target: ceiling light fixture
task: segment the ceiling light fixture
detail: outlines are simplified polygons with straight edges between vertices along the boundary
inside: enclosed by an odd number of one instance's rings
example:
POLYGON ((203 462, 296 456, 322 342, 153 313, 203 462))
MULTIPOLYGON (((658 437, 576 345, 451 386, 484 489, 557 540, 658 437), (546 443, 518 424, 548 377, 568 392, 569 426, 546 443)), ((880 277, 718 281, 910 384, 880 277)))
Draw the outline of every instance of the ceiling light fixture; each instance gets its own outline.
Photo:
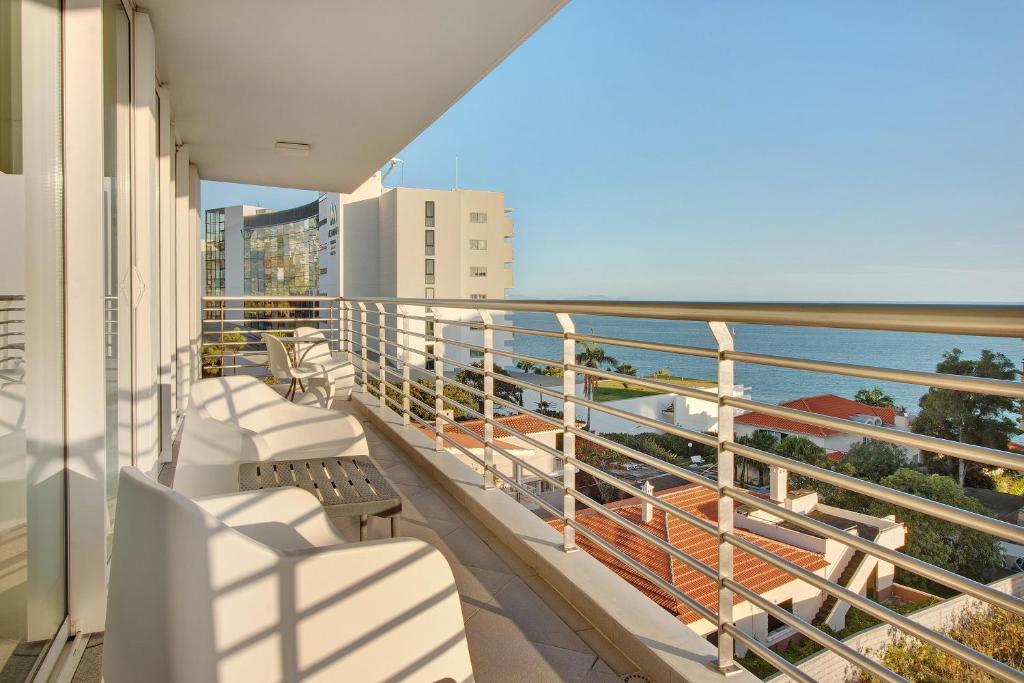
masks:
POLYGON ((277 141, 274 148, 283 155, 295 157, 308 157, 310 152, 311 146, 304 143, 277 141))

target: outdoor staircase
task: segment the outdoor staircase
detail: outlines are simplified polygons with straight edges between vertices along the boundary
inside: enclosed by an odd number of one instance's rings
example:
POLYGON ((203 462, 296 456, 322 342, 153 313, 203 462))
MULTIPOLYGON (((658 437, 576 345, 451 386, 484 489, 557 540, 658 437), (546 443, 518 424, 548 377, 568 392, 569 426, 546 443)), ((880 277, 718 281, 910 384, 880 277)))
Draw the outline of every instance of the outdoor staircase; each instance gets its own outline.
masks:
MULTIPOLYGON (((863 560, 865 555, 863 552, 858 550, 851 557, 840 576, 837 583, 843 587, 847 587, 857 569, 863 560)), ((812 623, 820 628, 831 612, 837 601, 836 596, 829 594, 826 599, 816 614, 812 623)))

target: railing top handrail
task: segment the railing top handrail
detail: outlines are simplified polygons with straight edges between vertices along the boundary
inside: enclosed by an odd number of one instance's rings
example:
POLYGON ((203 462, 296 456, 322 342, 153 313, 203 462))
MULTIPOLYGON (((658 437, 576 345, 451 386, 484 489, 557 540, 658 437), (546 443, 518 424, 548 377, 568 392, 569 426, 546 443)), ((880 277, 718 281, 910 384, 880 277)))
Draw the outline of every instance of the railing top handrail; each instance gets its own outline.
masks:
POLYGON ((736 323, 837 328, 1024 338, 1024 306, 1007 304, 887 304, 865 303, 797 303, 623 301, 427 299, 377 297, 283 297, 248 296, 244 297, 203 297, 208 301, 312 301, 337 300, 358 303, 458 309, 483 309, 516 312, 558 313, 694 321, 715 320, 736 323))
POLYGON ((279 295, 220 295, 216 296, 203 296, 201 300, 205 302, 264 301, 274 302, 279 301, 283 302, 288 301, 307 301, 311 302, 326 301, 338 301, 343 300, 339 297, 333 296, 301 296, 279 295))

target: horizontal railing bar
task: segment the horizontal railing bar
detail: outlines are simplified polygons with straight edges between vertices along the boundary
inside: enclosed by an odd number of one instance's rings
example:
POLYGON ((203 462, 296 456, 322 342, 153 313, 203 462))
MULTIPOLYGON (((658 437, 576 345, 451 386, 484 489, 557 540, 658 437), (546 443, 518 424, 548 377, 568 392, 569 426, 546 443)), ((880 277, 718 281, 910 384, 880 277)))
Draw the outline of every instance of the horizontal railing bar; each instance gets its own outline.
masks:
POLYGON ((564 396, 560 390, 554 390, 550 388, 516 379, 510 376, 493 372, 488 374, 498 381, 509 384, 528 390, 536 391, 560 399, 564 396))
POLYGON ((810 529, 818 534, 849 546, 958 591, 1024 616, 1024 600, 961 576, 873 542, 755 496, 741 489, 725 488, 722 493, 742 503, 779 517, 793 524, 810 529))
POLYGON ((247 318, 229 318, 221 319, 217 318, 203 319, 201 323, 208 324, 237 323, 245 323, 260 322, 258 323, 287 322, 318 323, 333 323, 338 322, 339 318, 327 317, 318 317, 314 318, 300 317, 290 317, 258 318, 249 317, 247 318))
MULTIPOLYGON (((221 330, 217 329, 206 328, 201 331, 202 336, 215 335, 223 335, 236 333, 243 334, 261 334, 265 333, 270 334, 276 332, 289 332, 293 337, 294 328, 286 327, 278 327, 269 329, 247 328, 233 328, 221 330)), ((256 340, 257 344, 260 341, 256 340)), ((296 323, 301 322, 297 320, 296 323)))
POLYGON ((796 421, 895 444, 943 454, 1006 469, 1024 471, 1024 455, 1017 455, 1004 451, 946 440, 939 438, 868 425, 854 421, 773 405, 736 397, 725 396, 720 398, 721 404, 796 421))
POLYGON ((803 683, 818 683, 818 681, 800 670, 797 666, 789 662, 769 647, 743 632, 733 624, 727 623, 721 626, 724 631, 745 645, 756 654, 767 661, 770 665, 794 679, 803 683))
MULTIPOLYGON (((446 338, 442 341, 446 344, 468 349, 482 352, 486 351, 485 347, 457 340, 446 338)), ((496 349, 494 352, 497 353, 496 349)))
MULTIPOLYGON (((561 419, 548 416, 538 413, 518 404, 496 396, 492 396, 492 400, 497 404, 515 411, 518 413, 530 416, 552 426, 552 430, 560 431, 564 428, 561 419)), ((553 451, 561 458, 561 452, 556 449, 553 451)))
POLYGON ((702 444, 717 447, 717 440, 713 437, 697 432, 689 430, 667 423, 609 406, 607 404, 591 401, 578 396, 574 396, 568 400, 574 401, 579 406, 588 407, 640 424, 695 441, 702 444))
POLYGON ((992 535, 1024 544, 1024 527, 950 506, 871 482, 808 464, 751 447, 732 442, 725 442, 722 447, 736 454, 798 473, 829 484, 887 502, 912 511, 921 512, 943 520, 964 526, 992 535))
POLYGON ((694 347, 665 343, 641 340, 631 340, 627 339, 574 333, 569 333, 567 337, 576 341, 610 345, 652 351, 716 359, 718 358, 718 350, 699 347, 694 347))
POLYGON ((508 332, 515 334, 523 334, 562 339, 565 333, 552 331, 540 330, 533 328, 527 328, 515 326, 492 324, 491 328, 496 331, 508 332))
POLYGON ((1024 338, 1024 307, 1017 305, 880 304, 782 303, 723 303, 579 301, 567 300, 502 300, 482 307, 481 300, 380 298, 345 299, 367 303, 395 303, 403 305, 516 312, 563 313, 569 314, 693 321, 697 322, 718 321, 733 323, 856 329, 1024 338))
POLYGON ((1024 674, 940 633, 918 623, 873 601, 789 561, 777 556, 755 544, 739 537, 732 532, 725 532, 720 535, 727 542, 819 589, 834 595, 839 600, 847 602, 864 612, 933 646, 998 678, 1009 681, 1024 681, 1024 674))
POLYGON ((699 389, 677 385, 652 379, 633 377, 614 372, 573 364, 569 364, 567 369, 583 374, 651 389, 664 391, 675 394, 710 402, 717 405, 718 401, 717 390, 713 392, 703 391, 699 389))
POLYGON ((322 301, 333 302, 345 301, 346 300, 335 296, 285 295, 256 295, 234 296, 224 296, 211 295, 202 297, 202 301, 215 302, 277 301, 320 302, 322 301))
POLYGON ((859 667, 886 681, 907 683, 907 679, 901 677, 842 642, 775 604, 733 579, 722 578, 723 586, 738 594, 767 613, 820 645, 859 667))
POLYGON ((493 349, 492 354, 524 361, 530 362, 536 365, 544 365, 550 367, 562 367, 561 361, 556 361, 537 357, 510 351, 506 349, 501 350, 493 349))
POLYGON ((464 321, 440 318, 434 318, 435 322, 447 325, 453 325, 465 327, 480 327, 481 329, 484 324, 481 320, 469 321, 464 321))
POLYGON ((938 373, 924 372, 832 362, 736 351, 723 351, 723 359, 790 369, 858 377, 961 391, 1020 398, 1024 397, 1024 383, 1013 381, 938 373))
POLYGON ((718 491, 717 482, 697 474, 690 472, 683 468, 601 436, 576 427, 569 426, 566 430, 580 437, 621 454, 629 458, 653 467, 666 474, 679 477, 708 489, 718 491))
POLYGON ((717 623, 717 614, 710 610, 682 591, 673 584, 659 576, 648 568, 635 560, 598 535, 592 532, 575 520, 565 519, 564 522, 573 528, 579 533, 629 568, 657 586, 693 611, 712 623, 717 623))
MULTIPOLYGON (((653 534, 609 509, 603 504, 590 498, 577 490, 570 489, 566 491, 575 499, 616 524, 664 551, 671 556, 686 564, 706 577, 718 582, 718 575, 715 569, 691 556, 667 541, 653 534)), ((678 518, 693 516, 677 508, 673 512, 677 511, 683 515, 678 518)), ((717 531, 707 532, 717 536, 717 531)), ((659 500, 655 496, 650 497, 659 500)), ((671 508, 675 506, 666 506, 671 508)))
POLYGON ((542 507, 550 514, 559 519, 564 521, 564 513, 546 501, 494 468, 490 469, 485 467, 485 471, 489 471, 494 475, 513 488, 532 499, 542 507))

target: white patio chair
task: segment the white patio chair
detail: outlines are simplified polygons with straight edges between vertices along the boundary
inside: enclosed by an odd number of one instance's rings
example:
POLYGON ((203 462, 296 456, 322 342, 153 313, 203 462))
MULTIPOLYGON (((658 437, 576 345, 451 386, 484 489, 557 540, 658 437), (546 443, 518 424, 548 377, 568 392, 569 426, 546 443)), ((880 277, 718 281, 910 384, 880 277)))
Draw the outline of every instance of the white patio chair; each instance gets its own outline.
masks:
MULTIPOLYGON (((346 400, 350 398, 355 379, 355 367, 346 358, 346 354, 338 352, 331 352, 329 344, 312 344, 300 349, 300 356, 307 362, 317 364, 324 367, 335 389, 335 397, 342 400, 346 400)), ((316 337, 322 339, 327 339, 321 330, 311 327, 298 327, 295 332, 296 336, 303 337, 316 337)))
MULTIPOLYGON (((295 396, 297 385, 307 381, 311 382, 320 377, 330 389, 325 367, 315 363, 303 362, 297 365, 293 364, 291 357, 284 345, 276 336, 264 333, 261 338, 268 352, 269 366, 272 373, 275 378, 289 383, 289 388, 284 398, 290 399, 295 396)), ((305 392, 305 385, 301 387, 305 392)))
POLYGON ((175 489, 194 497, 238 491, 238 463, 246 462, 311 458, 321 456, 365 456, 370 454, 363 428, 355 417, 337 411, 297 405, 288 401, 258 378, 250 376, 201 379, 193 385, 186 414, 173 485, 175 489))
POLYGON ((215 683, 354 681, 471 681, 473 677, 459 598, 450 566, 438 550, 417 539, 392 539, 348 545, 339 537, 314 497, 296 488, 240 493, 194 501, 153 481, 134 468, 121 469, 109 580, 102 674, 106 683, 215 683))

